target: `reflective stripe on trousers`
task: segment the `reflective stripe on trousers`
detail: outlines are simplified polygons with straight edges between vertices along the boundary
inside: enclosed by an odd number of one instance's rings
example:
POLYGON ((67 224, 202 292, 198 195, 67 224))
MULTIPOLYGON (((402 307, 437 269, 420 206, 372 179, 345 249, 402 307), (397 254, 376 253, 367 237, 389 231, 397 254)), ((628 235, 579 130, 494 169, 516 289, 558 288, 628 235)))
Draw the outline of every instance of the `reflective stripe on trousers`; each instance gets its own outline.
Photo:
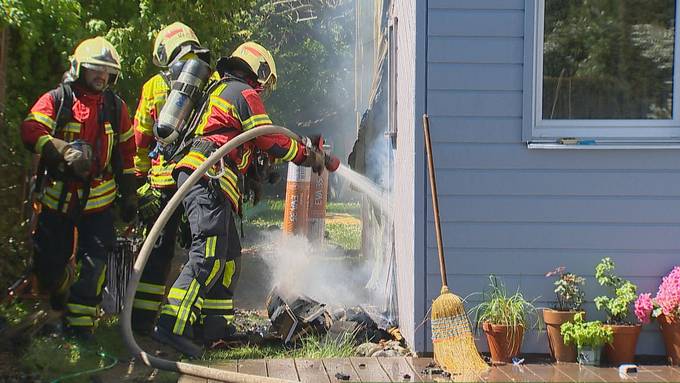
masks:
MULTIPOLYGON (((196 320, 206 315, 233 315, 233 289, 238 262, 234 259, 240 257, 240 242, 231 210, 231 205, 222 195, 211 190, 207 181, 201 179, 190 191, 184 199, 183 204, 188 217, 192 233, 192 241, 188 260, 168 295, 168 303, 161 310, 158 326, 179 335, 184 334, 187 326, 197 324, 196 320)), ((188 178, 188 172, 182 171, 177 179, 179 186, 188 178)))

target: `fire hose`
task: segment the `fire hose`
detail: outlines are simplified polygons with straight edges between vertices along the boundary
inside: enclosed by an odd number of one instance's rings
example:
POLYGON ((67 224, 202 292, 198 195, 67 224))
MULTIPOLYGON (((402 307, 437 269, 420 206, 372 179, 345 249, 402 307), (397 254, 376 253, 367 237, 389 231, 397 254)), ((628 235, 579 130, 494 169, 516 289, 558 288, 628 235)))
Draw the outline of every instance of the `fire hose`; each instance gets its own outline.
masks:
POLYGON ((232 383, 282 383, 291 381, 274 378, 251 375, 202 366, 184 362, 167 360, 151 355, 143 350, 137 343, 134 337, 131 326, 131 315, 134 297, 144 268, 155 243, 161 232, 174 212, 194 184, 214 165, 235 148, 259 136, 269 134, 283 134, 291 138, 301 140, 300 136, 284 127, 273 125, 263 125, 240 134, 219 148, 202 164, 195 170, 178 190, 163 209, 148 234, 143 244, 135 262, 126 291, 121 323, 124 340, 126 345, 133 355, 139 358, 148 366, 160 369, 198 377, 232 383))

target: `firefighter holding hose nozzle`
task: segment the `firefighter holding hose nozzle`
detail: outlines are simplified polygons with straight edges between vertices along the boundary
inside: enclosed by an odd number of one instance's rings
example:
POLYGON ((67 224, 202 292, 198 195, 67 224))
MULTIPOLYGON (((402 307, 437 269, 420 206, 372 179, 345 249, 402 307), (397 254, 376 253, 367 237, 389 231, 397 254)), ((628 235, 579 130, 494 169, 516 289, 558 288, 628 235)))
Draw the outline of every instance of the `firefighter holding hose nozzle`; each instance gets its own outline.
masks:
MULTIPOLYGON (((311 168, 318 173, 326 169, 333 171, 337 169, 338 160, 321 149, 321 139, 292 139, 282 134, 270 134, 257 137, 229 153, 191 188, 182 203, 188 217, 192 236, 188 260, 167 296, 167 302, 162 308, 153 337, 188 356, 199 357, 203 351, 199 338, 207 344, 229 336, 229 322, 234 312, 232 297, 239 276, 241 248, 233 213, 240 214, 243 200, 239 180, 247 171, 253 160, 253 153, 258 150, 270 156, 311 168), (194 332, 201 328, 201 337, 194 332)), ((275 89, 277 74, 274 60, 268 50, 253 42, 246 42, 238 47, 229 57, 221 58, 216 67, 221 77, 220 81, 209 86, 203 105, 199 105, 194 127, 190 125, 192 139, 185 149, 171 155, 177 161, 172 174, 179 188, 193 172, 218 148, 245 131, 272 124, 260 96, 275 89)), ((184 122, 163 125, 162 121, 174 121, 163 117, 165 106, 154 131, 158 139, 169 147, 174 147, 178 138, 184 122)), ((189 60, 179 79, 186 78, 187 83, 201 77, 200 65, 189 60)), ((173 86, 173 90, 182 88, 188 99, 193 92, 191 86, 173 86)), ((174 96, 171 92, 165 105, 184 105, 180 101, 170 103, 174 96)))
MULTIPOLYGON (((153 225, 161 209, 175 193, 176 185, 172 177, 173 164, 158 152, 153 128, 165 103, 172 84, 179 74, 176 69, 192 58, 199 58, 203 61, 209 61, 209 51, 201 46, 198 38, 191 28, 180 22, 174 22, 159 31, 154 43, 153 63, 161 69, 143 85, 133 124, 136 144, 135 167, 136 176, 143 185, 138 188, 139 204, 138 216, 143 224, 149 228, 153 225)), ((172 260, 174 256, 178 233, 185 234, 182 209, 178 209, 165 226, 162 234, 156 242, 140 280, 133 303, 131 324, 134 331, 140 334, 148 334, 152 331, 166 291, 166 282, 170 273, 172 260)), ((184 235, 180 235, 180 243, 184 246, 184 235)))

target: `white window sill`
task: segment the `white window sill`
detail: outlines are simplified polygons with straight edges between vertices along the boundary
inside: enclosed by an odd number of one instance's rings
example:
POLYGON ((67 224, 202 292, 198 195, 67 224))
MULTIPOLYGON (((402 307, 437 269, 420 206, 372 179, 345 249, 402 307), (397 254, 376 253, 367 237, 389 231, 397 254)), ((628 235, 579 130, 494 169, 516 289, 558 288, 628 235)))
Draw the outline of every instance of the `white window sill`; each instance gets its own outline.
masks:
POLYGON ((566 143, 546 142, 528 142, 527 145, 528 149, 551 150, 623 150, 635 150, 639 149, 648 150, 675 149, 680 149, 680 142, 654 143, 645 143, 623 142, 619 143, 605 142, 599 143, 592 140, 586 140, 582 142, 564 144, 566 143))

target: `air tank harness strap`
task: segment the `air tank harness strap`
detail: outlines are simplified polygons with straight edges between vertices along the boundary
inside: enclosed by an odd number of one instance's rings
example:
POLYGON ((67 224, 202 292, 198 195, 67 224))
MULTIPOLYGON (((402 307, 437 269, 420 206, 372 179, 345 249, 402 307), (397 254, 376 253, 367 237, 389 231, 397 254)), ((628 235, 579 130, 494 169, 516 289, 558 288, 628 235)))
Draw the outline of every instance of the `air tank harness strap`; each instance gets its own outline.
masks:
MULTIPOLYGON (((200 138, 195 138, 191 147, 191 151, 199 152, 207 158, 217 149, 212 141, 207 140, 200 138)), ((215 193, 223 199, 227 198, 221 190, 219 179, 209 178, 209 185, 211 192, 215 193)), ((232 160, 225 156, 224 161, 224 165, 235 175, 240 179, 243 179, 241 174, 232 160)), ((239 205, 237 208, 237 213, 242 222, 243 213, 242 215, 242 197, 239 192, 239 205)), ((242 227, 241 230, 243 232, 242 227)))

